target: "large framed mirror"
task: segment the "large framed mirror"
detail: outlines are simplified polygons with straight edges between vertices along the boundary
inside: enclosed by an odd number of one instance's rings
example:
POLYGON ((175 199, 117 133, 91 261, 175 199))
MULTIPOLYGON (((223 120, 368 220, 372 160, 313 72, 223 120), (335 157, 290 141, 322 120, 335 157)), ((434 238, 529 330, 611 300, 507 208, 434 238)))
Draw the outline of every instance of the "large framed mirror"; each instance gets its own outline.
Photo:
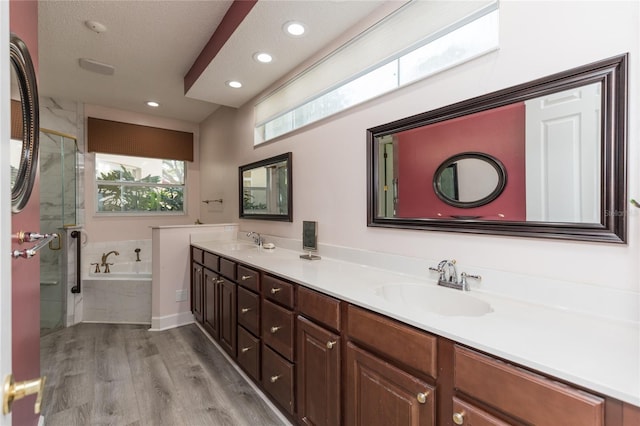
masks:
POLYGON ((368 226, 402 228, 621 243, 626 242, 627 55, 624 54, 414 116, 372 128, 367 130, 368 226))
POLYGON ((286 221, 293 222, 292 201, 292 153, 287 153, 239 167, 239 214, 240 218, 286 221))
POLYGON ((10 150, 11 185, 12 213, 19 213, 27 203, 31 194, 37 172, 37 167, 39 147, 39 110, 37 86, 34 67, 28 50, 25 44, 19 37, 12 33, 10 39, 11 89, 11 127, 10 150))

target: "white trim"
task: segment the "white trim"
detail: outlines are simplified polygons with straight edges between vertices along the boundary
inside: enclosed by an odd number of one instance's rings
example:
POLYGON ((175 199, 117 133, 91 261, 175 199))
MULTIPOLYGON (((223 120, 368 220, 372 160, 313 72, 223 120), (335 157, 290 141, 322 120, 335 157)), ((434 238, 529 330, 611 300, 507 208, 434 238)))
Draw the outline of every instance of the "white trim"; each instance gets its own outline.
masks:
POLYGON ((156 317, 152 317, 151 323, 151 327, 148 331, 161 331, 170 329, 193 323, 194 319, 193 315, 190 311, 164 316, 156 317))

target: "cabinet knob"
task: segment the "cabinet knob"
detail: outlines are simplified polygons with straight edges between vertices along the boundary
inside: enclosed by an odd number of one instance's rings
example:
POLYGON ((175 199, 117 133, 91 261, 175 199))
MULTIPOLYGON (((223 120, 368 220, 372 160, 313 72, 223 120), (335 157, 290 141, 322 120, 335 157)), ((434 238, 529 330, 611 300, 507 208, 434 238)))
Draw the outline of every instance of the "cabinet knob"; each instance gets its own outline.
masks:
POLYGON ((245 347, 241 349, 241 353, 245 353, 249 351, 252 348, 250 347, 245 347))
POLYGON ((241 311, 242 314, 244 314, 252 310, 250 309, 252 308, 242 308, 241 311))
POLYGON ((271 383, 275 383, 276 381, 280 379, 281 375, 270 376, 270 381, 271 383))
POLYGON ((327 349, 332 349, 335 345, 338 342, 334 341, 328 341, 326 344, 327 349))
POLYGON ((457 425, 463 425, 464 423, 464 412, 457 412, 453 414, 453 422, 457 425))
POLYGON ((281 330, 281 326, 272 326, 270 329, 270 331, 272 334, 276 333, 280 328, 281 330))
POLYGON ((241 278, 242 281, 245 281, 252 278, 252 276, 250 275, 242 275, 241 278))
POLYGON ((211 280, 215 281, 216 284, 221 284, 225 282, 224 279, 220 278, 216 279, 218 280, 214 279, 211 280))
POLYGON ((428 392, 424 392, 418 393, 416 397, 418 402, 422 404, 424 404, 426 403, 429 392, 427 391, 428 392))
POLYGON ((272 293, 270 294, 276 294, 281 291, 281 288, 273 287, 275 288, 271 288, 270 292, 272 293))

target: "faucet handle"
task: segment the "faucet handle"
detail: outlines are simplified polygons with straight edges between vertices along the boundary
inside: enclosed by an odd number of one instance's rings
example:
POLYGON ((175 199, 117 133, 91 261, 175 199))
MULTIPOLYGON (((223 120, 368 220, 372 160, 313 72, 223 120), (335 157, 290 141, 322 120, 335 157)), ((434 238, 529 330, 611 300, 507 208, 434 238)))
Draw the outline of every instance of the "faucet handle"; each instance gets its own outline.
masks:
POLYGON ((468 290, 468 284, 467 279, 471 278, 469 279, 481 280, 482 277, 479 275, 475 275, 469 274, 463 271, 460 275, 461 279, 460 284, 462 285, 463 289, 464 290, 468 290))
POLYGON ((102 272, 100 270, 100 264, 98 263, 91 263, 92 266, 95 265, 95 268, 94 273, 98 273, 102 272))

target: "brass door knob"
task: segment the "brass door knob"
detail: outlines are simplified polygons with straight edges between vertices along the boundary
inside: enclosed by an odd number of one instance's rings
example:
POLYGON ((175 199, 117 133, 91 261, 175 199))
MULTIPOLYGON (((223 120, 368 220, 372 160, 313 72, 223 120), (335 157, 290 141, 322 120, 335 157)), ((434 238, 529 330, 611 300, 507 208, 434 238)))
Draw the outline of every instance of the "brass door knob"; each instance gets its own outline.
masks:
POLYGON ((457 425, 463 425, 464 423, 464 412, 457 412, 453 414, 453 422, 457 425))
POLYGON ((244 353, 248 352, 251 348, 252 347, 245 347, 241 349, 241 352, 244 353))
POLYGON ((279 326, 273 326, 270 328, 270 332, 273 334, 277 332, 281 327, 279 326))
POLYGON ((276 381, 280 379, 281 375, 270 376, 270 381, 271 383, 275 383, 276 381))
POLYGON ((338 342, 334 341, 328 341, 326 344, 327 349, 332 349, 335 345, 338 342))
POLYGON ((273 287, 275 288, 271 288, 270 292, 272 293, 270 294, 276 294, 281 291, 281 288, 273 287))
POLYGON ((42 399, 46 377, 42 377, 37 379, 19 382, 14 382, 13 374, 8 374, 5 380, 3 391, 3 415, 10 414, 13 401, 21 399, 28 395, 37 394, 37 397, 34 408, 34 414, 40 414, 42 399))
POLYGON ((244 314, 252 310, 250 309, 252 308, 242 308, 241 311, 242 314, 244 314))
POLYGON ((429 392, 427 391, 428 392, 424 392, 418 393, 416 397, 418 402, 422 404, 424 404, 426 403, 429 392))
POLYGON ((245 281, 252 278, 252 276, 250 275, 242 275, 241 278, 242 281, 245 281))

